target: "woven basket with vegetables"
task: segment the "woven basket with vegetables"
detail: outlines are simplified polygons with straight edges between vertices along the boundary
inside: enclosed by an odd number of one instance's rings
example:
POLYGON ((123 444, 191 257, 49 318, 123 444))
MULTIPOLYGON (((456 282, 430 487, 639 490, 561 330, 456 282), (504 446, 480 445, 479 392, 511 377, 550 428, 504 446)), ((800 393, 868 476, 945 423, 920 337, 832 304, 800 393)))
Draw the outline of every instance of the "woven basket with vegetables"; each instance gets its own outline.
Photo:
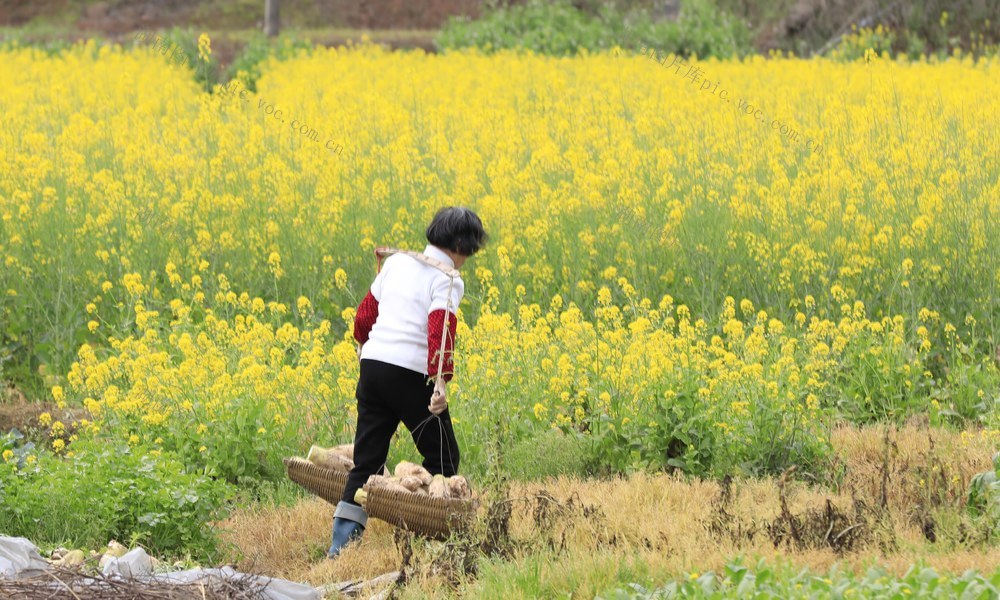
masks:
MULTIPOLYGON (((397 465, 393 475, 373 475, 355 496, 355 500, 364 506, 370 516, 387 522, 397 527, 434 538, 441 539, 468 526, 474 517, 479 503, 473 498, 467 478, 460 476, 446 478, 442 475, 432 475, 421 466, 404 461, 397 465)), ((290 479, 321 498, 335 505, 341 500, 353 462, 350 460, 353 448, 347 445, 327 450, 314 445, 306 459, 295 457, 284 460, 290 479)))

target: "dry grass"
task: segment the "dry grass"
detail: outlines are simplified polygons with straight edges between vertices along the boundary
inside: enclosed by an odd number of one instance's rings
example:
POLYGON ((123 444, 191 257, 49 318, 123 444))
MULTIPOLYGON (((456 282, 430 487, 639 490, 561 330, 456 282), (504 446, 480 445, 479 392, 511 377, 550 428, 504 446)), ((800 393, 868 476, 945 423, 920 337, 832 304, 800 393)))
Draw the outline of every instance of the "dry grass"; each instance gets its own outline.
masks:
MULTIPOLYGON (((989 469, 993 448, 982 438, 911 426, 890 432, 888 446, 883 428, 844 428, 833 437, 839 463, 847 470, 839 486, 833 489, 791 481, 784 486, 788 512, 797 521, 801 544, 792 539, 781 509, 781 481, 774 478, 732 481, 726 496, 723 484, 660 474, 638 474, 625 478, 596 481, 560 477, 540 483, 514 484, 511 529, 513 563, 534 559, 539 564, 537 577, 555 586, 561 582, 586 595, 600 590, 618 568, 635 568, 662 576, 721 568, 735 556, 762 558, 774 563, 827 571, 835 562, 857 570, 878 563, 901 575, 916 560, 953 573, 975 568, 990 573, 1000 562, 1000 548, 972 544, 975 532, 965 527, 959 509, 972 474, 989 469), (846 523, 860 524, 841 539, 856 538, 847 548, 828 543, 846 523), (825 520, 828 499, 838 520, 825 520), (928 537, 928 520, 932 523, 934 543, 928 537)), ((401 557, 391 527, 373 520, 362 542, 335 561, 325 560, 333 507, 319 499, 308 499, 293 507, 238 511, 225 525, 228 539, 243 551, 242 568, 316 584, 371 577, 401 568, 401 557)), ((406 595, 439 596, 452 585, 474 585, 473 577, 458 572, 452 547, 416 540, 406 595)))
MULTIPOLYGON (((889 431, 888 480, 886 486, 887 503, 893 508, 903 510, 926 501, 928 487, 946 487, 951 494, 964 496, 968 482, 975 473, 992 469, 991 458, 995 449, 982 437, 971 434, 961 434, 915 426, 908 426, 901 429, 889 431), (931 479, 937 486, 921 486, 919 481, 931 479)), ((876 498, 881 494, 884 460, 886 452, 885 429, 844 427, 835 432, 832 440, 838 456, 846 468, 847 475, 844 487, 852 487, 861 495, 876 498)))

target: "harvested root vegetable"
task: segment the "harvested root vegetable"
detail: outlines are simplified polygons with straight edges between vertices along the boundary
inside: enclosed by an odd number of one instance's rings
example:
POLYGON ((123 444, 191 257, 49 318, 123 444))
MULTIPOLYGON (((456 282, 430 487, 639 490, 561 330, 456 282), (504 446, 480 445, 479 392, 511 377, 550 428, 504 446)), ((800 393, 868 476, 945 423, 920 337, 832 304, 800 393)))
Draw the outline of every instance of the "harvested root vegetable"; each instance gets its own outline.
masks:
POLYGON ((109 554, 115 557, 120 557, 128 552, 128 548, 127 548, 115 540, 111 540, 108 544, 105 554, 109 554))
POLYGON ((82 550, 70 550, 63 555, 53 564, 66 567, 74 567, 83 564, 85 556, 82 550))
POLYGON ((397 482, 389 478, 378 475, 373 475, 369 477, 365 487, 378 487, 389 490, 407 493, 411 491, 404 487, 397 482))
POLYGON ((428 492, 431 497, 446 498, 449 496, 449 490, 447 481, 443 475, 439 474, 433 476, 432 480, 428 488, 428 492))
POLYGON ((400 485, 412 492, 416 492, 422 487, 422 483, 420 479, 415 476, 409 475, 400 478, 399 481, 400 485))
POLYGON ((342 444, 344 445, 339 445, 333 448, 332 451, 349 460, 353 462, 354 458, 354 444, 342 444))
POLYGON ((467 480, 464 476, 456 475, 447 479, 448 490, 450 498, 465 499, 471 499, 472 496, 471 489, 467 480))
POLYGON ((405 461, 401 461, 395 468, 394 475, 401 479, 407 476, 413 476, 418 478, 422 485, 429 485, 433 477, 425 468, 417 464, 405 461))
POLYGON ((70 551, 64 547, 60 547, 54 550, 53 550, 50 556, 50 562, 56 561, 60 559, 70 551))
POLYGON ((350 472, 354 467, 353 461, 339 453, 334 449, 326 449, 315 445, 310 448, 309 453, 306 458, 315 465, 337 471, 344 472, 350 472))
POLYGON ((100 562, 98 562, 98 566, 102 568, 114 559, 123 557, 128 550, 129 549, 112 539, 108 544, 108 548, 104 552, 104 556, 102 556, 100 562))

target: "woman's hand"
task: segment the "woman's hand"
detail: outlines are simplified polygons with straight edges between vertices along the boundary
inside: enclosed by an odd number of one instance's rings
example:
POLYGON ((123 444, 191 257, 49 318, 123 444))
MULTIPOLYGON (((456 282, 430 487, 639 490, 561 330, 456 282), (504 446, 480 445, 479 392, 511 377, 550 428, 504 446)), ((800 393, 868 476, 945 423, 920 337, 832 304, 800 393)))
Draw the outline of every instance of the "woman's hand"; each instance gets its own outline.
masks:
POLYGON ((446 388, 446 381, 441 380, 436 382, 435 386, 428 409, 433 415, 439 415, 447 409, 446 388))

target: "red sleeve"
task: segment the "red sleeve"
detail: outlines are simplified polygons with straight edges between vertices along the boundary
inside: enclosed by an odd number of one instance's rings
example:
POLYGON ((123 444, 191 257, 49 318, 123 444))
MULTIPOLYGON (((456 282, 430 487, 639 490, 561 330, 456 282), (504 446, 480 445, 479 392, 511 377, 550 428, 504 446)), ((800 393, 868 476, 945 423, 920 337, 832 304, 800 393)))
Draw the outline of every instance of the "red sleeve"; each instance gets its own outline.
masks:
POLYGON ((356 313, 354 321, 354 336, 359 344, 364 344, 368 340, 370 332, 377 319, 378 313, 378 303, 369 289, 369 291, 359 306, 356 313))
MULTIPOLYGON (((437 374, 440 357, 443 325, 446 311, 442 309, 438 309, 431 312, 428 316, 428 358, 427 371, 429 377, 434 378, 437 374)), ((457 321, 457 316, 453 313, 448 312, 448 332, 446 336, 444 352, 444 360, 442 370, 442 380, 451 381, 453 374, 453 368, 452 357, 456 335, 457 321)))

